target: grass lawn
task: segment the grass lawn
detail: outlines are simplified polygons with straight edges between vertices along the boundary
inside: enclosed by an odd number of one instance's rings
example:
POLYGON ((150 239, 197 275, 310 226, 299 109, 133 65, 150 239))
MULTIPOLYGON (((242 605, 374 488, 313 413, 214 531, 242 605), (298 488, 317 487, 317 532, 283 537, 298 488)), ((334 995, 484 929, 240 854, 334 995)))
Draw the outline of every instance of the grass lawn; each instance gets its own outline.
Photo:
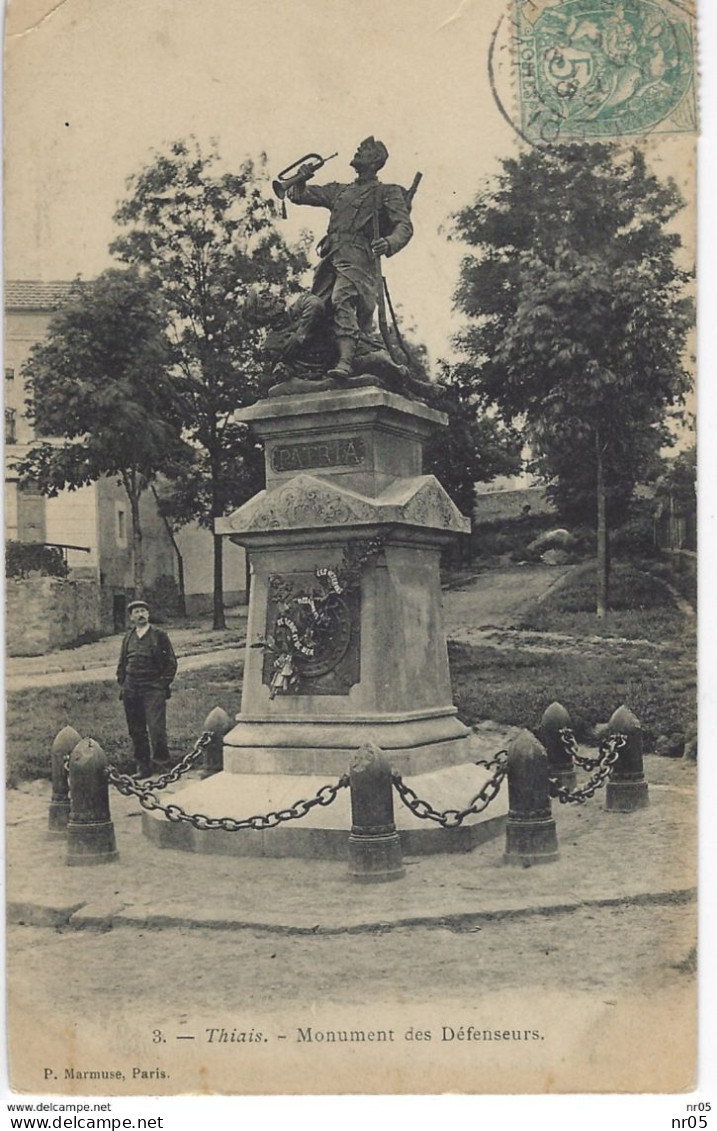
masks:
MULTIPOLYGON (((73 726, 82 737, 92 737, 101 745, 113 764, 125 771, 133 767, 130 742, 116 682, 99 682, 19 691, 8 694, 6 716, 6 778, 9 785, 16 785, 20 780, 50 776, 50 748, 56 733, 67 724, 73 726)), ((170 752, 178 759, 193 747, 208 713, 216 706, 222 706, 232 718, 240 709, 241 674, 235 665, 218 664, 209 668, 178 675, 167 708, 170 752)))
MULTIPOLYGON (((665 651, 627 645, 622 652, 613 646, 601 656, 557 652, 545 654, 524 649, 450 644, 449 649, 454 695, 462 720, 470 724, 484 719, 536 729, 546 705, 558 698, 570 711, 578 738, 584 737, 588 728, 604 721, 624 701, 641 720, 649 738, 664 733, 689 730, 694 722, 696 688, 691 649, 678 643, 665 651)), ((131 769, 132 762, 122 706, 114 683, 90 683, 9 693, 7 701, 7 784, 50 775, 50 746, 57 731, 69 723, 84 737, 94 737, 119 769, 131 769)), ((241 681, 235 665, 219 665, 178 676, 167 710, 171 752, 178 758, 191 749, 211 708, 221 706, 233 717, 240 708, 241 681)))
MULTIPOLYGON (((603 653, 567 651, 537 652, 528 648, 451 644, 449 650, 454 697, 462 719, 469 724, 485 719, 536 729, 546 706, 556 698, 570 711, 578 738, 585 738, 590 727, 605 722, 621 703, 626 703, 643 723, 648 743, 659 735, 692 731, 696 715, 695 636, 663 583, 627 562, 616 562, 612 578, 613 610, 602 623, 594 615, 595 576, 592 570, 580 573, 520 617, 519 628, 581 636, 599 635, 653 641, 666 647, 635 644, 605 644, 603 653)), ((84 737, 94 737, 119 769, 131 769, 132 761, 124 714, 115 683, 106 682, 12 692, 7 697, 6 767, 8 784, 50 774, 50 746, 57 731, 69 723, 84 737)), ((240 708, 241 672, 236 665, 218 663, 213 667, 178 675, 168 707, 169 746, 177 760, 192 747, 211 708, 221 706, 233 717, 240 708)))
POLYGON ((561 702, 570 712, 578 739, 585 738, 590 727, 607 721, 617 707, 625 703, 642 722, 648 743, 663 733, 686 732, 694 727, 696 712, 696 687, 694 667, 689 652, 677 648, 664 652, 640 650, 632 646, 624 651, 606 650, 605 655, 577 655, 572 652, 537 653, 526 649, 450 644, 449 649, 455 701, 461 718, 469 724, 486 719, 536 730, 546 707, 554 700, 561 702))
POLYGON ((516 623, 516 627, 535 631, 563 633, 578 636, 608 636, 666 642, 678 639, 685 633, 685 619, 662 580, 645 572, 628 562, 615 562, 611 570, 610 609, 604 620, 598 620, 595 614, 596 592, 596 571, 592 566, 569 578, 567 583, 522 614, 516 623))
POLYGON ((616 561, 611 572, 611 610, 602 622, 595 615, 596 571, 591 566, 569 577, 566 583, 522 613, 515 624, 520 629, 582 637, 600 636, 665 645, 660 649, 648 646, 606 644, 604 655, 571 651, 538 653, 529 650, 451 645, 455 697, 463 718, 471 722, 485 718, 535 729, 546 706, 556 698, 570 711, 577 736, 584 739, 590 727, 605 722, 619 705, 625 702, 643 723, 648 744, 661 734, 693 731, 696 719, 695 627, 677 607, 661 575, 656 577, 629 561, 616 561))

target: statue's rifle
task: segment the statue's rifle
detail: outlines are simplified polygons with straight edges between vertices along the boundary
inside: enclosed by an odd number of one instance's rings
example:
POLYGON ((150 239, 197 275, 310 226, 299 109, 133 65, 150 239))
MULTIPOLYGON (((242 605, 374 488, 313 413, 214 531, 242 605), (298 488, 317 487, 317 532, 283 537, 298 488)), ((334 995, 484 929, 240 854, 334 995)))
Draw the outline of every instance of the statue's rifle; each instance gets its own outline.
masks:
MULTIPOLYGON (((376 254, 376 261, 378 302, 377 306, 378 320, 380 333, 387 350, 395 364, 402 364, 390 339, 386 314, 386 301, 390 310, 395 334, 404 355, 410 366, 411 362, 411 357, 399 330, 387 283, 382 273, 380 254, 376 254)), ((380 186, 374 196, 373 234, 374 240, 380 238, 379 208, 380 186)), ((422 177, 422 172, 416 172, 409 190, 403 190, 410 212, 415 194, 422 177)))

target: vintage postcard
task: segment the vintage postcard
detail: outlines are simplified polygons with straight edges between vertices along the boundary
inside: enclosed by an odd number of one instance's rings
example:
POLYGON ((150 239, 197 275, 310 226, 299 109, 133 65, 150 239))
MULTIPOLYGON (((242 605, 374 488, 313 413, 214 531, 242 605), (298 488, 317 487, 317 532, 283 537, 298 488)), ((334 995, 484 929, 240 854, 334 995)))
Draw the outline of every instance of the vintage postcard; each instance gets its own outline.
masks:
POLYGON ((690 1098, 698 1087, 695 310, 698 19, 692 0, 137 0, 9 0, 5 14, 5 343, 7 1030, 9 1088, 19 1096, 56 1097, 58 1113, 91 1098, 347 1094, 685 1093, 681 1127, 708 1126, 690 1098))

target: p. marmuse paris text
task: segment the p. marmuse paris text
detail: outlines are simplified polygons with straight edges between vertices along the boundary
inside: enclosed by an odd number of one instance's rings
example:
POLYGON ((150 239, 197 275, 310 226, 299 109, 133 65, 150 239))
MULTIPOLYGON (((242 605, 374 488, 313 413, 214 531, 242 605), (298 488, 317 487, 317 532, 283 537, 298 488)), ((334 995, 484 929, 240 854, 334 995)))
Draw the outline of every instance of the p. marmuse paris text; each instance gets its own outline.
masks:
MULTIPOLYGON (((95 1081, 110 1080, 116 1080, 125 1081, 128 1077, 134 1080, 160 1080, 169 1078, 169 1073, 157 1066, 149 1067, 134 1066, 127 1070, 118 1068, 106 1069, 73 1067, 64 1067, 64 1080, 91 1080, 95 1081)), ((55 1069, 51 1067, 44 1067, 43 1072, 45 1080, 58 1079, 58 1075, 55 1069)))

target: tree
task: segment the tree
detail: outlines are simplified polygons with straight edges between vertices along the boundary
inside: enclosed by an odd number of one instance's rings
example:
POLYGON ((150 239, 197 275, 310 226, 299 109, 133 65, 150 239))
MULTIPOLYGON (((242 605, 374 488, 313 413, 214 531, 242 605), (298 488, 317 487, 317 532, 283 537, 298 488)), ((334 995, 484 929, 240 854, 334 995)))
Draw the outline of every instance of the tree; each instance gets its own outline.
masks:
POLYGON ((450 366, 445 362, 440 362, 440 379, 442 392, 433 402, 432 406, 448 414, 449 426, 433 436, 426 449, 426 469, 436 475, 463 514, 470 516, 473 512, 476 482, 489 482, 499 475, 517 474, 521 468, 522 439, 514 429, 507 427, 497 415, 486 412, 485 402, 477 395, 472 383, 470 369, 461 365, 450 366))
MULTIPOLYGON (((302 248, 290 249, 274 224, 278 213, 269 192, 264 162, 245 161, 238 174, 217 172, 217 151, 204 155, 196 142, 178 141, 128 181, 129 195, 114 217, 124 231, 110 246, 114 254, 141 269, 159 288, 169 313, 172 369, 183 406, 186 435, 193 447, 192 457, 175 480, 175 490, 164 494, 163 509, 174 524, 194 519, 211 530, 215 519, 244 502, 263 485, 263 466, 246 426, 232 420, 234 411, 259 399, 264 371, 260 348, 263 336, 262 328, 242 318, 242 305, 250 288, 260 285, 281 296, 298 289, 299 278, 308 265, 302 248)), ((225 627, 223 601, 222 538, 214 535, 214 628, 225 627)))
POLYGON ((408 364, 411 374, 426 384, 425 397, 430 406, 446 414, 448 421, 447 428, 434 431, 427 443, 424 455, 424 471, 436 476, 463 514, 472 516, 475 498, 475 483, 488 482, 497 476, 516 474, 522 469, 521 451, 524 443, 516 430, 506 426, 495 413, 486 412, 486 402, 473 387, 471 367, 461 364, 452 365, 441 359, 437 364, 438 377, 433 395, 427 392, 431 369, 427 347, 418 340, 415 324, 404 325, 402 312, 395 317, 398 325, 389 327, 390 339, 397 358, 401 363, 408 364))
POLYGON ((695 507, 697 484, 697 446, 693 444, 668 463, 655 485, 656 494, 658 498, 664 498, 671 497, 675 504, 681 509, 687 510, 695 507))
POLYGON ((107 476, 118 477, 128 497, 132 521, 134 585, 136 594, 142 594, 144 585, 143 537, 140 514, 140 497, 159 475, 185 456, 179 407, 167 371, 169 359, 164 313, 155 288, 135 270, 109 269, 91 283, 77 283, 66 306, 53 317, 46 340, 35 345, 24 367, 28 415, 40 436, 62 438, 38 443, 16 466, 22 477, 36 482, 42 493, 52 498, 64 489, 73 490, 107 476))
POLYGON ((693 444, 672 459, 663 461, 662 473, 656 480, 654 485, 655 497, 655 518, 662 523, 669 522, 665 543, 671 548, 697 549, 697 454, 696 445, 693 444), (673 539, 672 521, 680 518, 682 526, 678 540, 673 539))
POLYGON ((549 150, 533 150, 504 161, 502 174, 479 194, 473 205, 455 216, 456 234, 476 251, 464 259, 455 302, 470 321, 460 338, 476 389, 499 409, 506 422, 523 421, 538 469, 563 507, 592 495, 598 538, 598 617, 604 617, 608 606, 608 524, 617 509, 629 498, 643 469, 669 437, 665 417, 682 402, 691 382, 682 362, 687 333, 692 323, 692 305, 684 290, 691 276, 676 263, 681 238, 669 225, 683 204, 672 181, 661 182, 647 167, 643 153, 602 143, 567 145, 549 150))

